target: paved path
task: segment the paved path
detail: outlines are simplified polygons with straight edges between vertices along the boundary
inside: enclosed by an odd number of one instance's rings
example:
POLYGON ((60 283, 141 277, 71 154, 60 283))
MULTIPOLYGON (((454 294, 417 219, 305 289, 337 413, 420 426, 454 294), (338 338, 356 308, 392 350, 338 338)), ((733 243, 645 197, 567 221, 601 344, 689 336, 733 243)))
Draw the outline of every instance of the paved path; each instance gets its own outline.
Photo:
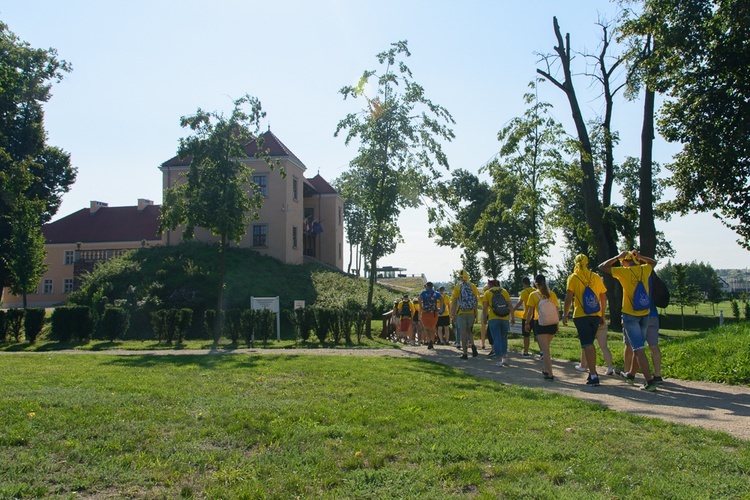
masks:
POLYGON ((510 357, 510 368, 495 367, 496 359, 487 357, 487 351, 480 351, 479 357, 461 360, 459 351, 452 347, 438 346, 433 351, 422 347, 401 346, 394 349, 297 349, 289 350, 267 349, 245 349, 208 351, 204 350, 124 351, 59 351, 38 353, 46 355, 58 353, 75 354, 139 355, 234 354, 273 355, 294 354, 357 356, 388 356, 423 359, 444 364, 464 371, 472 375, 496 381, 500 383, 542 389, 593 402, 615 410, 728 433, 741 439, 750 440, 750 387, 669 379, 652 394, 637 389, 643 381, 639 376, 636 386, 631 386, 619 377, 600 375, 601 386, 593 388, 585 386, 586 375, 575 370, 573 362, 553 360, 554 381, 545 381, 541 374, 542 362, 531 358, 524 358, 512 353, 510 357))

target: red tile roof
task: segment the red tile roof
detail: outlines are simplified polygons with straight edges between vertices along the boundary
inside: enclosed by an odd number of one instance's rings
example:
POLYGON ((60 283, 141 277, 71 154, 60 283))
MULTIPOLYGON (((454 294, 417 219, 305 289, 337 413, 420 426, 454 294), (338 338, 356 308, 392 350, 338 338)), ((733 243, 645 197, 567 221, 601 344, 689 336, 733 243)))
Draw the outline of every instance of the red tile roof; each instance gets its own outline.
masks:
POLYGON ((43 233, 48 244, 58 243, 117 242, 151 240, 159 240, 158 232, 160 205, 151 205, 138 212, 138 206, 110 207, 101 207, 93 214, 87 207, 56 221, 43 225, 43 233))
MULTIPOLYGON (((263 150, 267 150, 270 157, 289 157, 304 167, 304 164, 269 130, 261 135, 263 139, 263 150)), ((192 158, 190 157, 180 159, 177 155, 161 165, 167 167, 188 166, 192 158)), ((259 150, 257 141, 254 139, 245 144, 245 152, 250 157, 254 157, 259 150)))
POLYGON ((320 194, 335 194, 338 192, 323 178, 318 174, 314 177, 309 179, 305 179, 315 191, 320 194))

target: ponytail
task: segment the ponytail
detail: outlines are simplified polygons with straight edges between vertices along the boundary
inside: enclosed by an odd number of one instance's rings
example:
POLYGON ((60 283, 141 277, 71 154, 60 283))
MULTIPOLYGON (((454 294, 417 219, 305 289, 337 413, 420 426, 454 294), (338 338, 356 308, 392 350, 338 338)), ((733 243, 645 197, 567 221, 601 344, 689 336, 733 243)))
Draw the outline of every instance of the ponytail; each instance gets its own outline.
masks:
POLYGON ((545 298, 550 299, 550 292, 548 288, 546 283, 546 279, 544 275, 539 274, 535 278, 535 282, 538 289, 545 298))

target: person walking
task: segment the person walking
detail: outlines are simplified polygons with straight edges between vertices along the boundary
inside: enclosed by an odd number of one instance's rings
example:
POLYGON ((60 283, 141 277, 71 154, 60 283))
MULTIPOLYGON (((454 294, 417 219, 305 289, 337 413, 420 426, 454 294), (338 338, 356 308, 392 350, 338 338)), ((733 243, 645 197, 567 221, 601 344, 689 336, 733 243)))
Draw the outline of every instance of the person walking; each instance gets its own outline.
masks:
POLYGON ((426 282, 426 288, 419 296, 419 306, 421 313, 421 318, 422 324, 425 334, 428 349, 434 349, 433 344, 435 340, 437 322, 439 315, 444 308, 443 298, 441 294, 433 289, 434 286, 432 282, 426 282))
MULTIPOLYGON (((573 305, 573 318, 581 347, 584 352, 589 373, 585 385, 594 387, 600 385, 599 377, 596 368, 596 351, 594 343, 599 327, 605 323, 604 311, 606 310, 606 288, 600 276, 589 269, 587 256, 579 253, 574 260, 574 272, 567 278, 566 295, 563 311, 563 324, 567 325, 571 305, 573 305)), ((611 353, 609 362, 611 365, 611 353)))
POLYGON ((656 390, 656 384, 653 378, 645 352, 645 337, 648 327, 648 319, 651 306, 651 301, 648 290, 649 278, 656 263, 655 259, 641 255, 636 249, 629 252, 624 251, 599 265, 600 270, 615 277, 623 288, 622 311, 622 318, 627 337, 634 354, 633 359, 624 376, 629 384, 634 384, 636 372, 639 366, 645 378, 645 382, 640 390, 652 392, 656 390), (620 266, 614 266, 619 260, 620 266))
POLYGON ((542 373, 545 380, 554 380, 550 351, 550 345, 559 328, 559 302, 555 293, 547 287, 545 276, 540 274, 535 277, 536 290, 529 295, 525 328, 527 332, 533 327, 541 352, 544 369, 542 373))
POLYGON ((438 317, 437 327, 438 343, 444 345, 449 345, 450 343, 451 330, 450 305, 450 297, 446 292, 444 286, 440 286, 439 291, 444 305, 442 313, 438 317))
MULTIPOLYGON (((519 299, 513 306, 510 313, 510 323, 511 325, 515 324, 515 311, 522 306, 525 312, 528 307, 528 301, 530 294, 535 291, 528 277, 524 277, 522 280, 522 284, 523 288, 519 296, 519 299)), ((526 315, 524 311, 524 316, 521 323, 521 327, 523 338, 523 350, 520 356, 527 357, 532 356, 529 350, 530 344, 531 329, 526 329, 526 315)))
POLYGON ((493 286, 484 292, 482 303, 482 322, 488 325, 488 330, 492 339, 493 350, 498 358, 497 366, 505 367, 509 366, 507 357, 508 349, 508 334, 510 327, 509 318, 511 306, 510 296, 507 290, 500 286, 498 280, 492 282, 493 286))
POLYGON ((455 323, 457 330, 457 338, 461 338, 461 346, 463 353, 460 359, 468 359, 467 352, 470 344, 472 351, 472 356, 476 357, 478 353, 473 341, 472 329, 477 317, 477 308, 479 297, 479 292, 476 286, 470 282, 470 278, 466 270, 461 270, 459 274, 459 282, 453 289, 451 300, 451 316, 455 323))
POLYGON ((399 326, 399 339, 405 343, 407 343, 411 335, 411 323, 414 312, 413 306, 408 294, 404 294, 401 301, 398 304, 396 309, 400 319, 399 326))

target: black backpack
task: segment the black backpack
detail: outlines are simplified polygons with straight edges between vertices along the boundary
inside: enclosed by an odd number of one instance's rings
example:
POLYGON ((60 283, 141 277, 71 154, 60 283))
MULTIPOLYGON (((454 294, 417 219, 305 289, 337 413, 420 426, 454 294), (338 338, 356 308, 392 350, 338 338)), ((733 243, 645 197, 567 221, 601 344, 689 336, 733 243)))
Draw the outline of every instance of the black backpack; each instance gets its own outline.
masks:
POLYGON ((656 307, 665 308, 669 305, 670 299, 670 294, 666 285, 655 272, 651 272, 652 279, 650 284, 651 300, 656 307))
POLYGON ((405 300, 401 302, 400 316, 403 318, 409 318, 411 317, 411 313, 410 302, 405 300))
POLYGON ((491 306, 493 311, 495 315, 500 316, 508 316, 510 312, 509 304, 505 298, 502 293, 502 289, 497 287, 490 290, 492 293, 491 306))

